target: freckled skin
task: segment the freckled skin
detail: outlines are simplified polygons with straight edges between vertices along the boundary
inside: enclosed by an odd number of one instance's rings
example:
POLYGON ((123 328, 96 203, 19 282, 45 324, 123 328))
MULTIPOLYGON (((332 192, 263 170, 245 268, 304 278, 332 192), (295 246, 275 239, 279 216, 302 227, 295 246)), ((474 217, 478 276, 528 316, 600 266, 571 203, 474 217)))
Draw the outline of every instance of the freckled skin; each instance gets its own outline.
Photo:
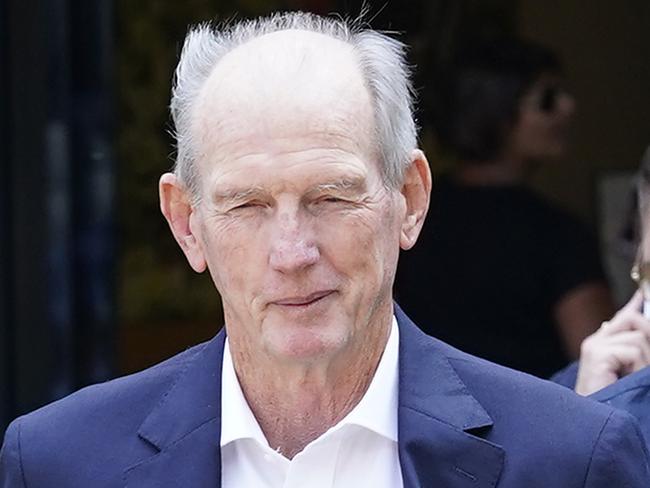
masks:
POLYGON ((371 380, 386 343, 392 319, 392 286, 400 248, 414 245, 428 207, 430 175, 424 154, 415 150, 402 189, 386 188, 380 171, 372 105, 354 53, 348 45, 325 36, 301 31, 285 31, 260 38, 233 50, 215 68, 202 89, 194 116, 193 137, 197 142, 200 197, 197 204, 172 174, 161 177, 161 206, 175 236, 196 272, 208 269, 222 298, 226 325, 234 366, 245 396, 270 445, 290 457, 345 416, 361 398, 371 380))
MULTIPOLYGON (((292 68, 292 59, 278 60, 276 45, 259 43, 243 46, 222 61, 204 87, 197 119, 198 140, 203 141, 201 163, 202 203, 194 214, 210 274, 222 296, 227 328, 231 342, 249 345, 279 361, 292 360, 311 362, 336 355, 353 343, 368 343, 368 347, 383 348, 391 313, 391 287, 399 249, 399 213, 405 212, 401 194, 383 186, 373 137, 373 114, 369 96, 349 46, 328 38, 326 43, 337 45, 332 54, 325 55, 335 66, 328 66, 321 53, 331 51, 305 46, 306 54, 299 56, 300 68, 292 68), (332 293, 309 311, 273 304, 278 300, 324 291, 332 293), (243 58, 256 63, 281 63, 285 71, 269 64, 266 76, 251 77, 241 73, 243 58), (354 189, 330 191, 321 187, 353 179, 358 185, 354 189), (269 79, 276 81, 272 96, 259 95, 269 92, 269 79), (254 114, 240 108, 244 106, 254 106, 254 114), (245 194, 243 199, 231 198, 233 193, 245 194), (307 55, 313 48, 319 57, 307 55)), ((284 50, 295 49, 292 43, 277 37, 284 50)))
POLYGON ((375 162, 362 159, 351 149, 342 149, 340 139, 333 148, 329 138, 317 134, 294 137, 296 149, 276 151, 271 137, 266 151, 239 157, 231 151, 229 161, 212 167, 208 178, 214 185, 215 191, 222 187, 260 188, 253 200, 213 202, 207 195, 195 217, 201 221, 200 230, 210 271, 223 298, 229 335, 234 342, 242 335, 246 344, 254 338, 265 352, 281 359, 311 360, 336 352, 357 334, 364 335, 371 313, 379 307, 379 302, 390 302, 390 289, 399 246, 399 228, 393 207, 399 204, 399 193, 385 189, 375 162), (332 291, 326 306, 297 311, 272 304, 277 300, 308 295, 320 291, 332 291), (361 187, 345 191, 326 190, 313 192, 319 185, 338 182, 345 179, 358 179, 361 187), (315 148, 300 150, 307 145, 315 148))

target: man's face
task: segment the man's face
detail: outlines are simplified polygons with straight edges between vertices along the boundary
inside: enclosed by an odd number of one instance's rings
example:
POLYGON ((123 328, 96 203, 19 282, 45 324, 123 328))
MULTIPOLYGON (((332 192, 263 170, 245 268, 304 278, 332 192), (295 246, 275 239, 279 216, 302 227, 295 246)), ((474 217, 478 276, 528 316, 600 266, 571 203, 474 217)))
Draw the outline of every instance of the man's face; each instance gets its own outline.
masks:
POLYGON ((238 140, 226 138, 219 145, 228 159, 204 169, 204 198, 195 215, 195 225, 202 242, 208 267, 223 300, 229 335, 244 335, 274 355, 303 357, 330 353, 345 345, 356 334, 361 334, 376 313, 390 303, 390 292, 399 246, 399 198, 383 186, 377 165, 357 144, 358 131, 352 126, 321 128, 298 120, 291 130, 272 129, 266 134, 248 135, 238 140))
MULTIPOLYGON (((222 297, 227 330, 232 342, 247 343, 250 349, 287 361, 309 361, 330 358, 355 345, 364 344, 378 327, 387 328, 392 309, 391 291, 408 204, 399 190, 390 190, 383 184, 373 133, 373 115, 368 93, 350 53, 338 52, 337 71, 312 79, 285 81, 271 97, 259 94, 270 89, 252 83, 248 90, 241 74, 226 71, 235 60, 225 58, 205 86, 196 119, 195 129, 200 145, 201 202, 192 209, 188 225, 195 242, 193 267, 200 271, 204 261, 222 297)), ((269 75, 268 83, 278 83, 269 75)))

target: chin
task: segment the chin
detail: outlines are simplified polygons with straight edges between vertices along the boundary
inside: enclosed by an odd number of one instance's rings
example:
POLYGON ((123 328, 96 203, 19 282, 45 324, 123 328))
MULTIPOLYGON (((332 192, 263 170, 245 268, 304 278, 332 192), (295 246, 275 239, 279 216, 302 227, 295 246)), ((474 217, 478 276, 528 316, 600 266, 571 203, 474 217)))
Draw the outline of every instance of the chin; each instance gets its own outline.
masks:
POLYGON ((333 330, 328 327, 300 327, 294 328, 283 326, 273 330, 267 339, 267 348, 271 354, 281 359, 289 361, 309 362, 326 359, 334 356, 345 347, 348 342, 348 336, 341 330, 333 330))

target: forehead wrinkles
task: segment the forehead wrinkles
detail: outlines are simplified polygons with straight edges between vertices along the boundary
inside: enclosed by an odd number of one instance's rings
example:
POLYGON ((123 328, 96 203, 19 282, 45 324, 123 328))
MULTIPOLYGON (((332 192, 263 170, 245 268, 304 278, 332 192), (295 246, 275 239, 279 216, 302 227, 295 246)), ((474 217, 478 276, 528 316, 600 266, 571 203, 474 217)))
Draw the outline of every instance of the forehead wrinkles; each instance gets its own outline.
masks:
POLYGON ((269 164, 282 160, 286 163, 294 162, 330 162, 351 160, 375 160, 375 154, 370 143, 370 131, 365 129, 358 119, 352 115, 346 117, 336 116, 321 117, 312 113, 311 116, 282 118, 261 116, 260 120, 251 122, 248 118, 231 118, 220 123, 219 129, 214 129, 209 123, 203 127, 203 136, 200 142, 200 152, 199 159, 205 164, 215 164, 235 161, 252 165, 264 163, 269 164), (358 126, 355 130, 355 122, 358 126))
POLYGON ((347 191, 355 189, 360 190, 366 187, 368 175, 368 167, 363 165, 355 165, 330 163, 319 166, 318 171, 312 171, 306 167, 303 160, 293 165, 283 165, 282 176, 278 178, 273 177, 273 171, 271 174, 261 171, 259 166, 255 165, 248 167, 246 162, 229 165, 218 166, 216 171, 207 172, 205 176, 206 188, 210 195, 229 195, 251 191, 271 194, 275 195, 283 193, 316 193, 330 190, 347 191))

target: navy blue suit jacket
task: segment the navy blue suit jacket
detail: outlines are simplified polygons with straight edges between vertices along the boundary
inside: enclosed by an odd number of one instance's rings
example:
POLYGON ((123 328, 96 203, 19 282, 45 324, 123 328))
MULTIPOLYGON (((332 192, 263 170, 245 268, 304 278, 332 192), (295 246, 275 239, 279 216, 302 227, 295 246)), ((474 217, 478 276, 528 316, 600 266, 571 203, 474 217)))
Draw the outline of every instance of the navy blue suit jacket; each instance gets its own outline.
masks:
MULTIPOLYGON (((625 413, 578 396, 563 387, 477 359, 423 334, 399 309, 395 309, 400 329, 399 390, 399 453, 405 488, 425 487, 446 488, 499 488, 648 487, 650 483, 647 453, 636 423, 625 413)), ((83 390, 14 421, 7 430, 0 458, 0 487, 57 487, 213 488, 220 486, 220 440, 221 412, 220 385, 224 332, 209 341, 142 372, 83 390)))
MULTIPOLYGON (((643 434, 650 449, 650 367, 646 367, 617 381, 611 385, 591 395, 591 398, 628 412, 638 420, 643 434)), ((573 389, 576 384, 578 364, 574 363, 555 375, 552 380, 569 388, 573 389)))

